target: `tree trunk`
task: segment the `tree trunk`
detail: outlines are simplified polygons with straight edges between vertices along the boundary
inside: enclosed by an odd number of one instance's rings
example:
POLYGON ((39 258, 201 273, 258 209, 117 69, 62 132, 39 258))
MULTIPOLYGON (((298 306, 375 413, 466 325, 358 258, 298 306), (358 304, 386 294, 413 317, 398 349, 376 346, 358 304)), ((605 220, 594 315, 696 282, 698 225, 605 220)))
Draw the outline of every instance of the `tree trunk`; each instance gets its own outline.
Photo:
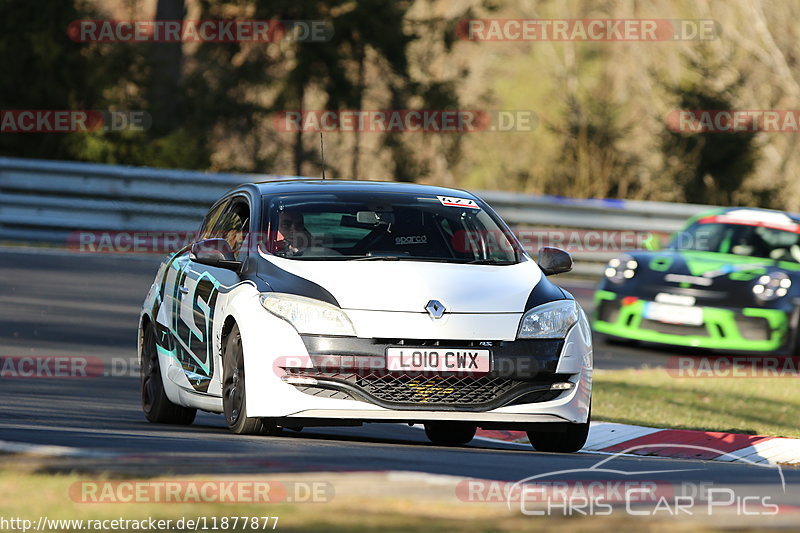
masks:
MULTIPOLYGON (((165 43, 153 43, 151 59, 151 108, 153 112, 153 128, 156 133, 166 134, 178 126, 179 118, 179 90, 182 74, 183 55, 181 42, 169 42, 165 43)), ((158 0, 155 19, 161 21, 183 21, 185 14, 185 0, 158 0)))
MULTIPOLYGON (((356 96, 355 98, 357 111, 361 111, 363 104, 363 95, 365 83, 365 52, 363 42, 359 42, 357 61, 358 61, 358 70, 356 88, 356 96)), ((359 180, 360 145, 361 137, 361 133, 358 127, 355 128, 355 134, 352 163, 351 168, 351 175, 350 179, 359 180)))
MULTIPOLYGON (((296 133, 295 131, 294 150, 294 174, 297 176, 302 176, 302 169, 304 160, 303 139, 303 132, 301 126, 296 133)), ((304 101, 305 85, 301 84, 298 89, 299 97, 299 108, 298 110, 302 116, 304 108, 304 101)))

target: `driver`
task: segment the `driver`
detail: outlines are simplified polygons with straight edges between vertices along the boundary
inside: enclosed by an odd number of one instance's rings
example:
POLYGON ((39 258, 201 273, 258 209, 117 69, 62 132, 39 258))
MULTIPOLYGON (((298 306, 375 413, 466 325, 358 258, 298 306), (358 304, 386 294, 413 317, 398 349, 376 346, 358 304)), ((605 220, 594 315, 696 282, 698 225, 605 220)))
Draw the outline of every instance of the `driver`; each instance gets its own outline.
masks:
POLYGON ((753 227, 746 227, 740 231, 734 245, 731 247, 731 252, 738 255, 742 255, 754 257, 769 258, 771 249, 769 245, 758 233, 757 228, 753 227))
POLYGON ((295 211, 282 211, 279 215, 276 242, 279 248, 291 255, 299 255, 311 246, 312 236, 306 228, 304 222, 304 217, 302 213, 295 211))

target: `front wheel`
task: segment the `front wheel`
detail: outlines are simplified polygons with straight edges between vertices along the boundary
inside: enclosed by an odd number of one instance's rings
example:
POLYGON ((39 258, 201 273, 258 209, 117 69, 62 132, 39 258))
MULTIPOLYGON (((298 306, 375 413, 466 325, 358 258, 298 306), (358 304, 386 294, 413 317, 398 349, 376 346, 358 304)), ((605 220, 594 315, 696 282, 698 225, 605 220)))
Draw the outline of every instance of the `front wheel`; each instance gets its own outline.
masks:
POLYGON ((527 434, 530 442, 535 450, 546 452, 569 453, 576 452, 583 448, 587 440, 590 427, 591 411, 590 407, 586 423, 567 423, 564 431, 548 432, 540 432, 528 431, 527 434))
POLYGON ((188 425, 194 421, 196 414, 196 409, 184 407, 171 402, 165 393, 159 361, 156 342, 156 329, 152 323, 148 323, 144 331, 142 347, 140 375, 141 403, 145 416, 149 422, 188 425))
POLYGON ((469 442, 474 438, 477 428, 473 425, 457 422, 438 422, 434 423, 427 423, 424 425, 426 435, 432 443, 443 446, 460 446, 469 442))
POLYGON ((275 433, 275 425, 261 419, 247 416, 246 405, 245 368, 241 335, 238 325, 234 325, 232 329, 226 338, 222 355, 223 363, 223 409, 228 427, 231 431, 237 434, 252 434, 275 433))

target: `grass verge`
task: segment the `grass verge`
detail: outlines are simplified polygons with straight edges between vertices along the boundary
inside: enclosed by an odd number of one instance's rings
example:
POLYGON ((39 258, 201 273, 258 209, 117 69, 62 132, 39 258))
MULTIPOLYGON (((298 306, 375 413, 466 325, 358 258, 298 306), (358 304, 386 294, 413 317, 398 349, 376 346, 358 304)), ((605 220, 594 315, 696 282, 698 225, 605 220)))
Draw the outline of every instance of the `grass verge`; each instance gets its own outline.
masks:
MULTIPOLYGON (((712 531, 725 526, 705 520, 633 517, 621 512, 608 517, 588 516, 525 516, 500 504, 468 503, 455 498, 454 486, 445 482, 427 486, 418 480, 401 481, 385 478, 375 478, 375 474, 295 474, 289 478, 295 482, 309 475, 315 480, 323 476, 335 487, 336 495, 327 502, 307 503, 228 504, 210 503, 83 503, 75 500, 75 485, 87 481, 103 481, 102 477, 73 474, 42 474, 7 469, 0 472, 0 519, 30 520, 29 531, 37 527, 41 516, 49 520, 82 520, 81 524, 63 524, 43 527, 37 531, 61 531, 98 530, 94 523, 113 520, 172 520, 169 530, 204 530, 203 526, 177 528, 175 522, 205 518, 206 531, 217 523, 217 530, 239 531, 346 532, 480 532, 559 531, 563 533, 600 532, 615 530, 680 533, 686 531, 712 531), (259 521, 258 527, 233 527, 233 517, 279 517, 275 528, 273 518, 259 521), (223 517, 228 517, 227 527, 221 528, 223 517)), ((127 531, 146 529, 107 522, 102 530, 127 531)), ((254 475, 237 478, 251 481, 271 479, 273 476, 254 475)), ((149 480, 183 481, 198 478, 174 477, 149 480)), ((738 521, 737 528, 741 531, 756 531, 738 521)), ((21 531, 21 527, 12 525, 10 530, 21 531)))
POLYGON ((701 430, 800 438, 800 428, 797 423, 797 414, 800 409, 800 387, 792 377, 776 378, 685 378, 674 377, 662 369, 631 369, 629 370, 595 371, 593 393, 593 416, 595 420, 664 428, 701 430))

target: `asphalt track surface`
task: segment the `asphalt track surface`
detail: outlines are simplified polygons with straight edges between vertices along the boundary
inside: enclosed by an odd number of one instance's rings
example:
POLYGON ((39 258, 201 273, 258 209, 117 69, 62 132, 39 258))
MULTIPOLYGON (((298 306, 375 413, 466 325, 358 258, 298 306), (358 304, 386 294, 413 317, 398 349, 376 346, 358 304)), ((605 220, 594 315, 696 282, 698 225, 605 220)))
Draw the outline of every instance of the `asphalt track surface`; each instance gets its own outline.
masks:
MULTIPOLYGON (((229 434, 220 415, 200 413, 192 426, 185 427, 149 424, 139 408, 138 380, 135 367, 125 368, 125 360, 134 365, 136 326, 139 308, 157 268, 158 259, 120 256, 75 255, 0 247, 0 356, 88 356, 123 363, 94 377, 31 379, 0 377, 0 441, 68 446, 125 457, 93 460, 97 464, 157 465, 161 472, 202 473, 241 472, 377 471, 396 470, 512 481, 528 476, 559 470, 590 468, 605 456, 591 453, 563 454, 540 453, 526 447, 475 440, 464 448, 437 447, 429 443, 419 429, 397 424, 374 424, 350 428, 306 428, 301 432, 285 431, 283 435, 246 437, 229 434)), ((650 471, 649 478, 671 483, 687 482, 745 485, 758 492, 762 486, 778 487, 778 468, 743 464, 622 456, 613 459, 614 468, 629 473, 650 471)), ((598 346, 597 367, 606 368, 660 364, 670 353, 641 348, 598 346)), ((787 485, 786 502, 800 502, 800 470, 782 469, 787 485)), ((584 479, 587 473, 575 472, 561 477, 584 479)), ((574 291, 580 299, 586 299, 588 289, 574 291)))

